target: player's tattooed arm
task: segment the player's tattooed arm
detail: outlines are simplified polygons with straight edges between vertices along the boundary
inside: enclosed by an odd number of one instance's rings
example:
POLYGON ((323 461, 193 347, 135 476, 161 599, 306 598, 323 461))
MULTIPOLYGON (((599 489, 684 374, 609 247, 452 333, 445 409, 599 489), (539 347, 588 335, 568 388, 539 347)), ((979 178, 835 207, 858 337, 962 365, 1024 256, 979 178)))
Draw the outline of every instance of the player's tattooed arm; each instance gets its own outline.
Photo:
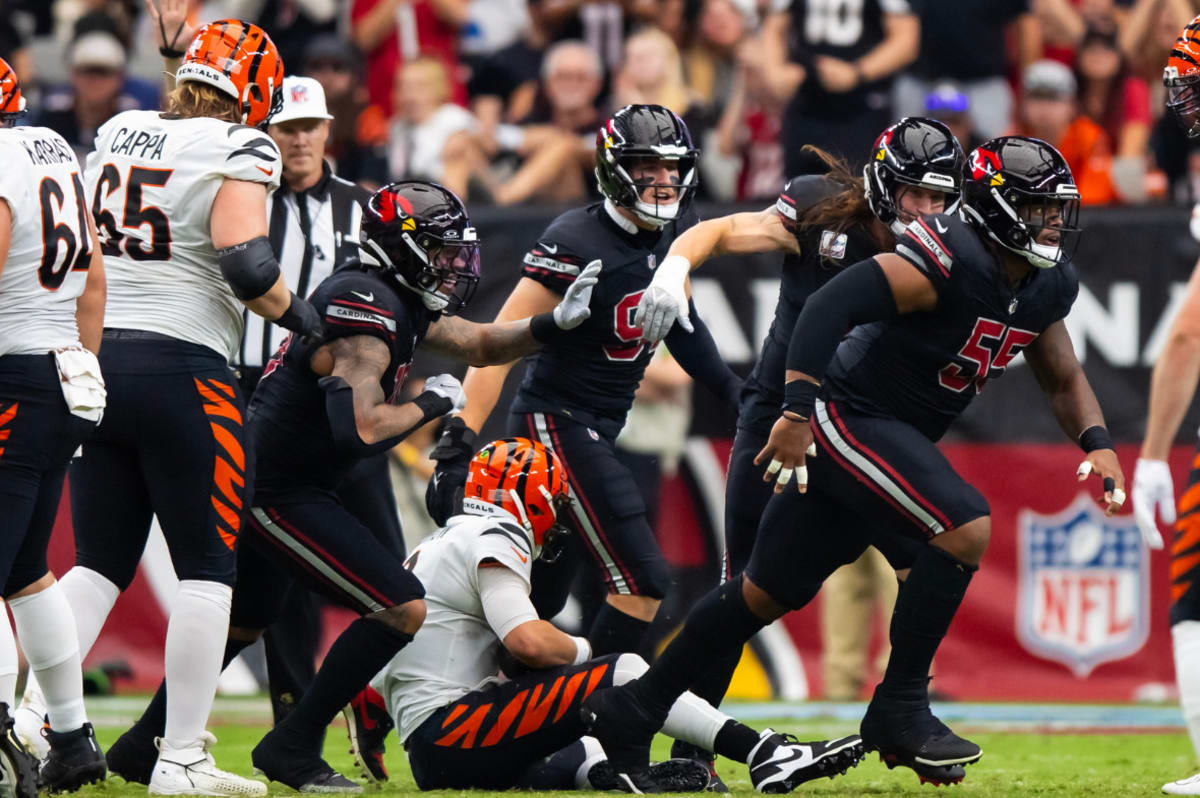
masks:
MULTIPOLYGON (((319 375, 341 378, 352 392, 353 410, 353 430, 362 443, 368 446, 407 434, 426 421, 424 412, 414 401, 394 406, 386 402, 380 381, 390 362, 390 352, 386 343, 373 336, 360 335, 336 339, 322 346, 314 353, 311 363, 312 370, 319 375)), ((330 421, 336 437, 340 426, 332 415, 330 421)), ((355 448, 348 429, 341 437, 350 439, 348 448, 355 448)))
POLYGON ((454 316, 444 316, 430 326, 425 342, 435 351, 475 366, 489 366, 509 363, 539 348, 540 344, 533 336, 528 318, 514 321, 479 324, 454 316))

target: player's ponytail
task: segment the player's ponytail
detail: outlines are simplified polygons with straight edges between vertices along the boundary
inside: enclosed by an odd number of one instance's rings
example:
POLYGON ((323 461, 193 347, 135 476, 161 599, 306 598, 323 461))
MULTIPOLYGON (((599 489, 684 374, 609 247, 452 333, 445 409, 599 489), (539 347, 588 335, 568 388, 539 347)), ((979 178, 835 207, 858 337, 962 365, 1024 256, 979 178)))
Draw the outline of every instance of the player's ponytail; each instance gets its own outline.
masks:
POLYGON ((840 233, 853 226, 859 225, 869 229, 875 217, 865 197, 863 180, 845 160, 813 145, 804 145, 803 150, 823 162, 828 167, 825 177, 844 188, 801 212, 798 224, 803 227, 830 229, 840 233))
POLYGON ((242 122, 242 116, 236 100, 212 86, 192 80, 186 80, 178 83, 176 88, 167 96, 165 112, 185 118, 210 117, 236 123, 242 122))

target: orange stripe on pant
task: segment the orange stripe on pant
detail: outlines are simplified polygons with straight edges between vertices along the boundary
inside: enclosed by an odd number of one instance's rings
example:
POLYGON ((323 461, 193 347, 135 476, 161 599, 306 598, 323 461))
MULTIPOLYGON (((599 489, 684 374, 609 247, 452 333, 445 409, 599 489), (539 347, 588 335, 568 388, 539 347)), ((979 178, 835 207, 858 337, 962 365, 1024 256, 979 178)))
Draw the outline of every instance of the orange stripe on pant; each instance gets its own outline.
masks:
POLYGON ((216 450, 213 471, 213 488, 211 502, 220 520, 215 523, 215 530, 222 543, 231 551, 235 548, 237 537, 240 532, 240 512, 244 505, 240 490, 245 488, 245 451, 237 436, 216 420, 222 418, 227 419, 240 428, 242 423, 241 413, 229 400, 235 396, 233 387, 217 380, 202 381, 194 377, 195 386, 202 399, 204 412, 210 417, 210 426, 216 450))
POLYGON ((494 704, 489 703, 479 707, 472 713, 456 728, 437 740, 435 744, 441 746, 452 747, 461 740, 461 748, 473 748, 476 737, 484 720, 494 704))
MULTIPOLYGON (((0 413, 0 428, 8 425, 15 417, 18 411, 19 403, 14 402, 9 408, 0 413)), ((11 433, 11 428, 6 429, 0 429, 0 441, 7 441, 11 433)), ((0 457, 2 457, 6 447, 0 446, 0 457)))

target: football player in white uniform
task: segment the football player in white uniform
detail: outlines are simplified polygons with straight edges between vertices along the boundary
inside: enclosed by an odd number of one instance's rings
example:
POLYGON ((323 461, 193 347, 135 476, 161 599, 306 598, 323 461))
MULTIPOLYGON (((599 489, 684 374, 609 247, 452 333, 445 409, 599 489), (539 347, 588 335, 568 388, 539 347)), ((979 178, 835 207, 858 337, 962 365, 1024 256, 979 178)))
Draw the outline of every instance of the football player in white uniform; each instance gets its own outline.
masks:
MULTIPOLYGON (((708 767, 689 759, 671 760, 622 781, 605 764, 599 744, 585 734, 579 706, 592 691, 636 679, 648 666, 637 654, 611 654, 593 659, 587 639, 569 636, 538 616, 529 598, 532 563, 554 551, 555 538, 563 532, 555 517, 569 501, 565 469, 556 455, 541 444, 522 437, 493 441, 472 458, 464 490, 463 511, 414 550, 406 564, 425 586, 426 618, 420 633, 371 683, 382 696, 406 749, 416 783, 422 789, 625 789, 633 791, 700 791, 709 783, 708 767), (525 671, 508 682, 496 679, 503 658, 517 661, 525 671)), ((752 782, 760 792, 785 792, 810 779, 844 771, 862 758, 861 740, 856 734, 833 742, 800 743, 768 730, 758 734, 688 692, 674 705, 663 731, 749 765, 752 782)))
MULTIPOLYGON (((109 279, 102 365, 108 380, 109 412, 72 467, 70 484, 76 543, 76 565, 62 580, 75 615, 81 652, 89 651, 118 595, 132 580, 154 515, 158 516, 180 582, 167 632, 164 673, 170 685, 165 728, 149 792, 226 795, 265 794, 266 785, 217 769, 208 751, 214 739, 205 729, 221 665, 235 574, 235 546, 243 520, 253 462, 244 443, 242 395, 228 363, 242 332, 242 306, 304 337, 319 337, 321 321, 311 305, 288 291, 267 238, 266 196, 279 185, 281 166, 278 148, 261 129, 281 102, 283 64, 271 39, 258 26, 231 19, 211 23, 195 33, 179 68, 166 112, 132 111, 116 115, 100 128, 87 168, 86 185, 109 279)), ((26 693, 36 707, 36 691, 26 693)))
MULTIPOLYGON (((25 106, 15 72, 0 58, 0 240, 0 581, 30 667, 44 685, 47 698, 45 736, 49 749, 43 772, 45 786, 56 792, 103 779, 107 769, 83 704, 80 653, 68 599, 47 566, 46 553, 70 457, 102 417, 106 395, 97 360, 104 309, 104 269, 94 231, 89 222, 79 163, 67 142, 58 133, 43 127, 12 127, 25 106)), ((0 753, 6 789, 21 798, 37 795, 36 762, 14 741, 9 707, 14 706, 18 659, 11 627, 6 616, 0 622, 0 753)))

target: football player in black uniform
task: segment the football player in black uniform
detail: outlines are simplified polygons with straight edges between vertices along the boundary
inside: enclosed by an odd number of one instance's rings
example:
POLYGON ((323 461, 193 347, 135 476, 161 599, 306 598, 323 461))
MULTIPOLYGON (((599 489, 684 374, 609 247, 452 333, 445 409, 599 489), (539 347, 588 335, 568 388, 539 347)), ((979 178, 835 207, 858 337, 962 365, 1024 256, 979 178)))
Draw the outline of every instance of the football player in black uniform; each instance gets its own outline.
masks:
MULTIPOLYGON (((641 300, 634 322, 643 328, 644 340, 659 341, 676 321, 688 326, 686 284, 688 273, 713 255, 785 252, 776 314, 744 389, 726 483, 724 580, 741 572, 748 564, 759 522, 773 490, 752 462, 765 445, 784 399, 785 361, 794 326, 807 298, 847 266, 891 249, 909 223, 922 214, 952 212, 958 204, 963 155, 960 145, 948 129, 936 120, 905 118, 878 135, 860 180, 844 162, 812 147, 809 151, 829 165, 829 173, 791 178, 773 208, 702 221, 675 240, 641 300)), ((692 687, 693 692, 719 706, 741 654, 739 648, 692 687)), ((690 750, 686 743, 676 743, 672 756, 709 759, 712 755, 690 750)))
MULTIPOLYGON (((387 186, 373 194, 363 218, 361 265, 337 271, 319 284, 309 300, 321 315, 325 333, 318 341, 290 335, 272 358, 249 406, 247 424, 256 457, 254 493, 239 557, 225 662, 257 639, 278 616, 292 580, 298 578, 362 615, 337 638, 301 701, 251 752, 254 766, 272 779, 307 792, 360 792, 362 788, 337 773, 320 757, 326 725, 417 632, 425 616, 423 588, 397 555, 342 506, 333 491, 361 459, 388 450, 420 425, 463 407, 463 387, 450 375, 431 377, 415 400, 397 403, 419 345, 476 365, 507 362, 535 350, 541 343, 585 321, 598 267, 583 270, 550 312, 506 323, 476 324, 453 316, 472 295, 479 277, 479 241, 460 200, 437 184, 409 180, 387 186)), ((162 733, 165 690, 161 687, 149 709, 113 747, 127 746, 126 762, 153 762, 154 737, 162 733)))
POLYGON ((980 759, 980 747, 954 734, 930 712, 927 689, 929 667, 986 548, 990 532, 989 508, 982 495, 955 472, 934 444, 989 379, 1000 375, 1022 350, 1064 431, 1087 452, 1078 477, 1101 476, 1107 513, 1115 513, 1124 501, 1123 477, 1097 401, 1078 362, 1063 320, 1077 295, 1078 279, 1070 260, 1080 197, 1064 159, 1052 146, 1034 139, 1002 136, 972 151, 964 170, 960 214, 923 216, 911 223, 890 252, 848 268, 807 299, 788 345, 783 410, 757 460, 775 485, 746 570, 698 603, 682 630, 644 677, 626 686, 594 693, 583 710, 618 771, 640 773, 646 766, 649 743, 672 701, 711 665, 771 621, 808 603, 833 569, 858 557, 867 546, 903 536, 917 541, 910 568, 891 621, 891 659, 860 726, 864 745, 891 766, 905 765, 935 783, 962 780, 962 766, 980 759), (805 457, 815 438, 821 456, 805 457))
MULTIPOLYGON (((565 212, 551 223, 524 258, 522 277, 496 318, 501 322, 551 309, 587 262, 604 264, 592 301, 592 317, 572 333, 558 337, 531 360, 511 409, 509 433, 543 442, 565 463, 574 503, 567 523, 587 548, 606 583, 609 595, 588 635, 595 655, 636 650, 668 587, 670 575, 646 518, 645 506, 634 477, 618 460, 613 445, 656 344, 643 342, 632 317, 641 296, 674 239, 698 220, 689 207, 697 182, 697 154, 685 124, 672 112, 658 105, 631 105, 620 110, 598 131, 596 150, 596 176, 605 201, 565 212)), ((451 426, 432 456, 440 462, 426 498, 432 515, 440 522, 456 511, 472 450, 473 435, 491 415, 510 365, 469 372, 465 380, 467 406, 461 421, 451 426)), ((723 363, 705 326, 697 323, 695 333, 679 329, 665 338, 672 355, 694 378, 734 405, 742 382, 723 363)), ((532 598, 543 618, 554 616, 565 600, 573 570, 566 561, 553 569, 535 569, 532 598)))

